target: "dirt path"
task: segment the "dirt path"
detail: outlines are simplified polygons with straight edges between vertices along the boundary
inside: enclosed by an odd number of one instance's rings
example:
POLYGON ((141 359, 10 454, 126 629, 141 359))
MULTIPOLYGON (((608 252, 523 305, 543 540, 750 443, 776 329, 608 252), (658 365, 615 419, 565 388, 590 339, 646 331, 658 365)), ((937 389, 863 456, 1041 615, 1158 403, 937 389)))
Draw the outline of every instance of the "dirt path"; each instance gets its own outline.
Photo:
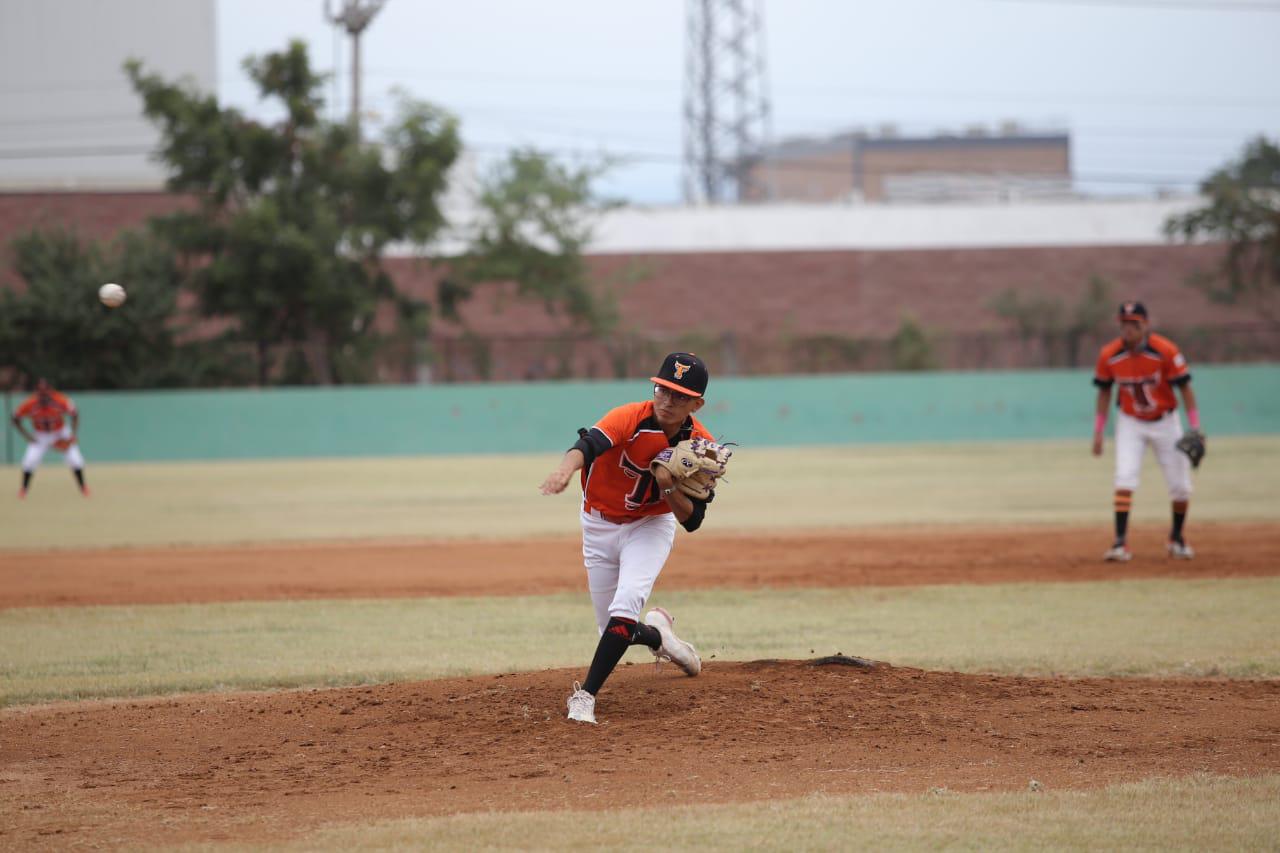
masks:
MULTIPOLYGON (((0 607, 327 598, 456 595, 518 595, 580 590, 583 584, 578 540, 537 539, 525 541, 310 544, 265 546, 0 553, 0 607)), ((660 582, 664 590, 720 587, 892 585, 1092 580, 1151 577, 1240 577, 1280 574, 1280 524, 1201 524, 1194 529, 1197 560, 1177 563, 1164 556, 1163 529, 1138 529, 1131 540, 1138 557, 1126 564, 1106 564, 1098 559, 1108 543, 1105 529, 1035 528, 900 528, 883 532, 845 531, 738 536, 710 532, 681 537, 660 582)))
POLYGON ((506 809, 608 808, 628 805, 759 800, 819 792, 1020 790, 1033 778, 1052 789, 1102 786, 1117 781, 1201 771, 1235 775, 1280 772, 1280 682, 1031 679, 769 661, 710 664, 698 680, 643 665, 622 668, 600 698, 598 728, 565 721, 562 704, 574 671, 557 671, 325 691, 198 696, 164 700, 34 708, 0 713, 0 847, 205 839, 286 837, 326 822, 506 809))

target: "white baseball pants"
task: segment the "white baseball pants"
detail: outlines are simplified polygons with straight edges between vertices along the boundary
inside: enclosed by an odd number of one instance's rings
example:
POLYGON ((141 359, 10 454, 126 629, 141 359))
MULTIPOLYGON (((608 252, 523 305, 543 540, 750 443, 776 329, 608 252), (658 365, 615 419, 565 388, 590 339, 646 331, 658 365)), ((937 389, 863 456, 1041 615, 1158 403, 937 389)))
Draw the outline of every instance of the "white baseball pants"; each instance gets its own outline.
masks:
MULTIPOLYGON (((46 452, 58 441, 62 439, 70 439, 72 435, 70 425, 65 425, 61 430, 53 432, 34 431, 35 441, 28 443, 22 462, 22 470, 29 473, 35 471, 40 464, 46 452)), ((73 469, 84 468, 85 461, 77 444, 73 444, 65 452, 65 459, 69 468, 73 469)))
POLYGON ((603 634, 611 616, 637 620, 669 555, 674 543, 676 520, 672 513, 650 516, 625 524, 615 524, 583 511, 581 517, 583 536, 583 557, 588 577, 588 583, 599 631, 603 634))
POLYGON ((1116 457, 1115 488, 1133 491, 1138 488, 1143 453, 1147 445, 1151 446, 1164 475, 1170 499, 1174 501, 1188 501, 1192 492, 1190 459, 1174 446, 1183 433, 1179 415, 1175 411, 1158 420, 1146 421, 1119 412, 1115 430, 1116 457))

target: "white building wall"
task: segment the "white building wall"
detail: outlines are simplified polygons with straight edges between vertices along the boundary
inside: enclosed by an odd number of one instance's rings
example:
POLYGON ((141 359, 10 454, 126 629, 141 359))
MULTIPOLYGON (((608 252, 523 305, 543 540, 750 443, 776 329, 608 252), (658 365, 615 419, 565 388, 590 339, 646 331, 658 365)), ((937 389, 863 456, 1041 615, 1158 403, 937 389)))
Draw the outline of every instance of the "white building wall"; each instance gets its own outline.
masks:
POLYGON ((1089 200, 1005 204, 869 205, 783 205, 728 207, 624 208, 609 212, 600 222, 590 253, 859 250, 1157 245, 1167 242, 1162 229, 1166 219, 1203 203, 1201 199, 1188 197, 1162 200, 1089 200))
POLYGON ((157 140, 157 133, 140 115, 141 104, 121 70, 127 58, 138 57, 146 67, 168 78, 186 76, 203 91, 216 92, 216 0, 0 0, 0 191, 71 189, 150 189, 162 187, 164 174, 148 157, 157 140))

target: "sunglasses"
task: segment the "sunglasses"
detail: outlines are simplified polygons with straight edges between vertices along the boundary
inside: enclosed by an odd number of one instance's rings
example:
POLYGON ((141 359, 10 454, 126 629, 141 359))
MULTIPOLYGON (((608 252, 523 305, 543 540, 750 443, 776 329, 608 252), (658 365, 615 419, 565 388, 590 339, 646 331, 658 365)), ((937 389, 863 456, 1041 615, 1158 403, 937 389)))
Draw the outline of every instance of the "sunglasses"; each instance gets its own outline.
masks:
POLYGON ((684 394, 659 385, 654 386, 655 396, 664 396, 676 404, 687 404, 696 398, 690 395, 684 394))

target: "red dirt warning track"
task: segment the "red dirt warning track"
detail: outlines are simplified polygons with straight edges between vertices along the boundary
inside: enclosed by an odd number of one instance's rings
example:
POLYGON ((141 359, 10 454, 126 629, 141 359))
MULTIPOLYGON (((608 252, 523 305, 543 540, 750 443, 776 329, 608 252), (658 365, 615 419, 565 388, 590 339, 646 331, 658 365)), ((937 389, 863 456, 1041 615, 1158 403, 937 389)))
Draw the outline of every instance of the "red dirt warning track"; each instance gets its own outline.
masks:
MULTIPOLYGON (((505 542, 481 541, 313 544, 199 548, 119 549, 26 553, 0 552, 0 607, 455 595, 532 595, 585 589, 578 540, 534 539, 505 542)), ((1280 574, 1280 524, 1198 524, 1192 541, 1199 552, 1196 561, 1171 561, 1164 553, 1163 529, 1138 529, 1131 538, 1137 557, 1126 564, 1102 563, 1099 556, 1109 543, 1106 530, 1058 528, 901 528, 889 531, 828 531, 766 535, 700 534, 680 537, 659 583, 661 589, 854 586, 1102 580, 1145 577, 1218 578, 1280 574)))
POLYGON ((711 663, 697 680, 644 665, 621 668, 600 698, 598 728, 565 721, 562 704, 576 670, 319 691, 184 697, 170 700, 56 706, 4 712, 0 762, 0 847, 92 842, 117 845, 231 838, 254 840, 292 836, 330 820, 346 821, 491 810, 532 810, 761 800, 825 792, 1024 790, 1033 777, 1052 790, 1200 771, 1236 775, 1280 772, 1280 682, 1060 680, 935 673, 887 666, 871 670, 793 662, 711 663))

